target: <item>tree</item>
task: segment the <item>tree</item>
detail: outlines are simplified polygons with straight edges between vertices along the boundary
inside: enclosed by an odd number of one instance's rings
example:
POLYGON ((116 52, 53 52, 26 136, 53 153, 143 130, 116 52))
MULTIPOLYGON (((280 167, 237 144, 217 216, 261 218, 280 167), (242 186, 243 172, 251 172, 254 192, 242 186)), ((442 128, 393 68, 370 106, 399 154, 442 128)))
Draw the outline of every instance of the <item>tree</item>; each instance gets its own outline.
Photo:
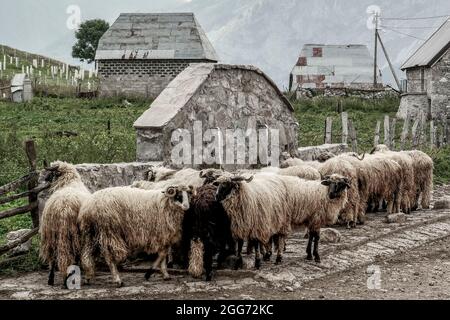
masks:
POLYGON ((75 33, 77 41, 72 48, 72 57, 79 58, 82 62, 86 61, 89 63, 93 62, 95 58, 95 53, 97 49, 99 41, 103 34, 107 31, 109 27, 109 23, 103 20, 99 19, 95 19, 93 20, 88 20, 82 23, 79 28, 75 33))

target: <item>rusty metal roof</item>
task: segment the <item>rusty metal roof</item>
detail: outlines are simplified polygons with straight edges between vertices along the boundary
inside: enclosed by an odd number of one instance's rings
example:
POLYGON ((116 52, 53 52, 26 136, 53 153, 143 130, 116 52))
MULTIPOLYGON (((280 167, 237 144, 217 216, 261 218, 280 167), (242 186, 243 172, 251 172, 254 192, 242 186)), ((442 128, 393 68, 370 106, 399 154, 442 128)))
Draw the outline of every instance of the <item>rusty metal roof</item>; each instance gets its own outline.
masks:
POLYGON ((208 60, 217 62, 219 59, 214 49, 193 13, 122 13, 103 36, 100 40, 96 55, 96 60, 113 59, 189 59, 208 60))
POLYGON ((425 66, 430 66, 434 64, 450 47, 450 19, 448 19, 433 33, 423 45, 419 47, 415 53, 403 64, 401 68, 402 70, 410 68, 425 66))

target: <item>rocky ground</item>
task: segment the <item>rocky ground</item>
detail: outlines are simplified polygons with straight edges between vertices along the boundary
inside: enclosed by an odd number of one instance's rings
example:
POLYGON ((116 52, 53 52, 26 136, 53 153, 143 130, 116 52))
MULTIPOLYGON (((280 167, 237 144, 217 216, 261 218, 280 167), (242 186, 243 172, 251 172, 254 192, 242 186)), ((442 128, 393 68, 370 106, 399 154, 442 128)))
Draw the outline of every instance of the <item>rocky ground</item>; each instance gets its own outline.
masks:
MULTIPOLYGON (((446 299, 450 298, 450 209, 442 210, 423 210, 408 216, 406 222, 386 224, 383 214, 370 214, 365 225, 351 230, 338 228, 342 237, 339 243, 321 245, 322 263, 318 264, 304 260, 306 243, 301 230, 290 236, 282 265, 276 266, 272 262, 264 263, 260 271, 253 270, 251 257, 244 258, 247 269, 238 271, 226 270, 219 270, 214 280, 209 283, 194 279, 183 272, 172 270, 172 280, 164 281, 160 275, 156 275, 148 281, 144 281, 142 270, 146 265, 135 266, 122 274, 126 287, 116 289, 110 281, 110 274, 101 271, 93 285, 83 286, 81 290, 65 290, 59 285, 52 288, 46 285, 47 272, 35 272, 13 277, 0 278, 0 299, 7 299, 206 299, 446 299)), ((450 186, 436 188, 433 199, 438 199, 450 194, 450 186)))

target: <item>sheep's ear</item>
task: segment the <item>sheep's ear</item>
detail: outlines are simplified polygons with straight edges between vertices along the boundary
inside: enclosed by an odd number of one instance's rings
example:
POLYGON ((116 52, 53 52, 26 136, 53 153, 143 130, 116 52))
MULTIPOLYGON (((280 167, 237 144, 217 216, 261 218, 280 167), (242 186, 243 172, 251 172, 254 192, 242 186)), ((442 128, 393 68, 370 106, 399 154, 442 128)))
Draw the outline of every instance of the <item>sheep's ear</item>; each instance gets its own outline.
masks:
POLYGON ((329 180, 324 180, 320 183, 325 186, 329 186, 331 183, 331 181, 329 180))

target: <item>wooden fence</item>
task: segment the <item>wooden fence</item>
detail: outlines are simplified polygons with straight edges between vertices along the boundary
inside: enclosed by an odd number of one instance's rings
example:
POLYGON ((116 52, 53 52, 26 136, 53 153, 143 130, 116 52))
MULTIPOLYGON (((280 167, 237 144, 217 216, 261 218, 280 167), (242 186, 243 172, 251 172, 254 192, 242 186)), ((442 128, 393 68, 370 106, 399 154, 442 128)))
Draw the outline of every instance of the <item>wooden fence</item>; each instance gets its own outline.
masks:
POLYGON ((6 204, 18 199, 27 198, 27 204, 22 206, 5 210, 0 212, 0 219, 3 219, 15 216, 21 214, 30 213, 33 224, 33 228, 16 240, 0 247, 0 256, 8 252, 26 242, 38 233, 39 226, 38 199, 38 193, 50 186, 46 184, 38 187, 39 170, 38 172, 36 161, 37 158, 35 144, 33 140, 27 140, 25 143, 25 149, 29 164, 29 173, 26 175, 12 182, 0 187, 0 205, 6 204))
MULTIPOLYGON (((450 144, 450 107, 448 107, 446 116, 441 119, 428 121, 425 113, 421 112, 413 118, 408 114, 407 118, 403 121, 402 130, 400 134, 400 142, 396 141, 397 120, 386 115, 375 123, 375 127, 373 145, 376 146, 381 143, 385 144, 392 150, 404 150, 408 148, 416 149, 421 146, 433 148, 441 148, 450 144), (383 128, 383 139, 381 142, 381 131, 383 128)), ((357 152, 358 148, 357 131, 352 120, 349 117, 347 112, 341 112, 342 132, 342 143, 350 145, 353 152, 357 152)), ((325 121, 324 144, 332 144, 332 117, 327 117, 325 121)))

